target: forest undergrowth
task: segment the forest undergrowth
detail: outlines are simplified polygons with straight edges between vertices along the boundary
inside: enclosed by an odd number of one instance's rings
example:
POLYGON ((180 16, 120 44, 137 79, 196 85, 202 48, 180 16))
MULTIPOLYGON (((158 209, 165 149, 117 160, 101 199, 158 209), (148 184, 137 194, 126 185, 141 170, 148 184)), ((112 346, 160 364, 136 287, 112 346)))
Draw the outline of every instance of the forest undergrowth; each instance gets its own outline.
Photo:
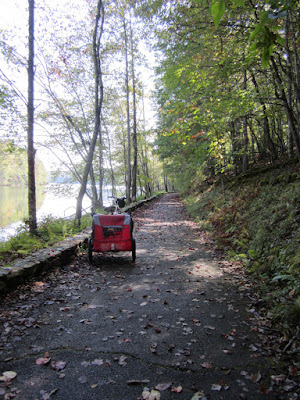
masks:
POLYGON ((276 329, 280 330, 283 334, 299 340, 300 301, 300 165, 296 163, 282 163, 275 166, 271 166, 253 170, 237 177, 226 178, 226 176, 216 179, 213 184, 203 183, 194 187, 183 195, 188 210, 192 217, 197 219, 203 229, 209 232, 219 249, 226 252, 227 256, 233 261, 241 263, 260 297, 260 307, 264 309, 276 329))

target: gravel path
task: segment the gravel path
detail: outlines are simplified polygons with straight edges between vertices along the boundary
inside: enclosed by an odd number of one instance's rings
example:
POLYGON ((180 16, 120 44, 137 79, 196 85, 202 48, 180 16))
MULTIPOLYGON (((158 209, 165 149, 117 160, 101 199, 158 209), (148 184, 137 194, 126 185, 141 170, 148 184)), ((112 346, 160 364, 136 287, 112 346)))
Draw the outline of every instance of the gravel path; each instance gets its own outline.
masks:
POLYGON ((86 254, 80 255, 67 266, 18 289, 3 300, 0 309, 1 330, 0 335, 0 398, 29 400, 42 399, 73 400, 98 399, 104 400, 171 399, 186 400, 211 399, 298 399, 296 381, 277 374, 267 340, 262 344, 262 338, 268 338, 268 320, 259 321, 252 307, 253 300, 251 289, 238 266, 228 263, 215 252, 213 245, 195 223, 189 219, 182 203, 175 194, 167 194, 133 213, 135 224, 134 233, 137 243, 137 260, 132 264, 130 253, 94 254, 94 264, 89 266, 86 254), (282 390, 282 381, 290 386, 282 390))

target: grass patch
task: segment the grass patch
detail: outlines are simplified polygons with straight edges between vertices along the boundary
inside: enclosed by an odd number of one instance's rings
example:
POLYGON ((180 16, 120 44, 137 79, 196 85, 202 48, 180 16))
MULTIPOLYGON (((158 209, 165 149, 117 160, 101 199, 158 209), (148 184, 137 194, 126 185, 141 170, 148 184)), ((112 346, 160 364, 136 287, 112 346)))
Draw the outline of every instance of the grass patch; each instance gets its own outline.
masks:
POLYGON ((55 219, 50 216, 43 219, 38 225, 38 235, 34 236, 30 235, 28 228, 26 225, 19 229, 18 234, 7 241, 3 243, 0 243, 0 266, 7 266, 16 259, 25 257, 43 248, 50 247, 56 243, 68 237, 70 237, 80 232, 89 226, 91 226, 91 215, 84 215, 81 220, 81 227, 76 226, 73 219, 55 219))

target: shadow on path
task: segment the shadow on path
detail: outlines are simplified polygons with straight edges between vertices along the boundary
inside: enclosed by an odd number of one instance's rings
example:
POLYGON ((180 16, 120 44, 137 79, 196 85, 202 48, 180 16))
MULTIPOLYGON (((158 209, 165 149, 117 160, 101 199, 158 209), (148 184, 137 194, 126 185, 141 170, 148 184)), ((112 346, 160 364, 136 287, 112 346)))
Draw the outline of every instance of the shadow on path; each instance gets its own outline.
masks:
POLYGON ((194 222, 189 219, 183 205, 175 194, 164 196, 134 213, 137 260, 132 264, 130 253, 94 254, 94 265, 89 265, 85 253, 62 269, 53 272, 45 279, 20 288, 6 298, 0 309, 1 317, 1 372, 10 371, 17 373, 16 377, 1 383, 0 392, 3 398, 75 400, 94 399, 108 400, 165 399, 296 399, 296 383, 291 381, 291 388, 283 392, 272 375, 276 375, 268 349, 264 347, 258 335, 258 325, 251 309, 251 292, 241 275, 231 266, 227 268, 221 265, 212 245, 194 222))

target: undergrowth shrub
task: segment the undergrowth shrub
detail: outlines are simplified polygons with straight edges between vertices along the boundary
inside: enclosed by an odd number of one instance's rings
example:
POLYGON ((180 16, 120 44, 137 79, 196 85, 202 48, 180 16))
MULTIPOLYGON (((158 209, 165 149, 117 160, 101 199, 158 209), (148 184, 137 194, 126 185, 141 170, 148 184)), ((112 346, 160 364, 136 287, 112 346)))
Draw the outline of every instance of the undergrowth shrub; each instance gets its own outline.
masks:
POLYGON ((300 318, 300 305, 299 301, 300 293, 300 196, 300 177, 299 166, 282 169, 270 170, 263 174, 253 175, 249 178, 241 176, 227 183, 224 191, 221 185, 215 184, 207 190, 200 193, 190 193, 185 199, 188 211, 200 221, 205 221, 201 224, 202 230, 207 226, 211 227, 212 235, 220 249, 225 250, 230 258, 241 261, 258 284, 261 294, 269 306, 274 322, 281 325, 285 330, 294 327, 300 318))
POLYGON ((44 218, 38 225, 38 235, 34 236, 30 235, 26 224, 19 229, 17 235, 11 238, 7 241, 3 243, 0 243, 0 266, 9 264, 12 261, 17 258, 26 256, 42 248, 51 246, 63 239, 71 236, 83 230, 88 226, 91 226, 91 215, 84 215, 81 220, 81 227, 76 226, 73 219, 55 219, 50 216, 44 218))

